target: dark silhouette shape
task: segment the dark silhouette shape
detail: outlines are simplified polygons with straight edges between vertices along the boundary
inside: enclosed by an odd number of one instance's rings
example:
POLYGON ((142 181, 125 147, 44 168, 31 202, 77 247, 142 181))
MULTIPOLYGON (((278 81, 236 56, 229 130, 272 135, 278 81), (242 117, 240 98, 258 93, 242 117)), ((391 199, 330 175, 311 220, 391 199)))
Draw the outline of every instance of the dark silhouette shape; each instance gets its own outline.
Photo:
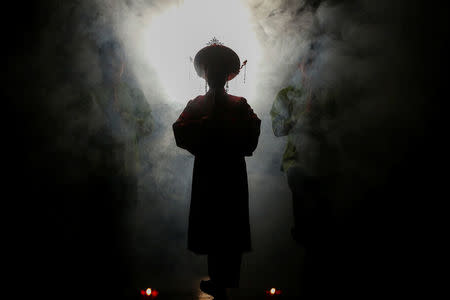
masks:
MULTIPOLYGON (((236 75, 230 72, 239 72, 239 61, 222 59, 236 55, 230 48, 215 44, 201 49, 195 59, 196 71, 209 82, 210 90, 206 94, 188 102, 187 106, 173 126, 177 146, 187 150, 195 156, 188 234, 188 249, 197 254, 207 254, 211 281, 205 285, 222 290, 227 287, 238 287, 241 257, 242 253, 251 250, 248 198, 248 189, 245 156, 251 156, 257 145, 260 132, 260 120, 248 104, 245 98, 228 95, 224 89, 225 82, 236 75), (232 66, 217 62, 231 61, 232 66)), ((223 293, 219 291, 215 297, 220 298, 223 293)), ((205 288, 204 282, 201 288, 205 288)))
MULTIPOLYGON (((337 223, 333 210, 333 199, 332 193, 335 188, 338 168, 337 149, 326 139, 326 133, 321 126, 320 119, 334 116, 334 97, 328 96, 326 101, 314 101, 316 96, 309 87, 309 71, 314 60, 314 56, 308 55, 299 63, 300 81, 280 90, 276 97, 271 110, 273 132, 275 136, 288 136, 288 141, 282 161, 281 170, 285 172, 292 195, 294 226, 291 230, 292 235, 296 242, 305 248, 304 277, 302 289, 303 296, 308 297, 316 296, 324 290, 324 286, 333 290, 338 288, 336 271, 338 268, 335 262, 340 259, 335 248, 338 241, 336 237, 337 223)), ((309 49, 313 49, 318 45, 312 44, 309 49)))

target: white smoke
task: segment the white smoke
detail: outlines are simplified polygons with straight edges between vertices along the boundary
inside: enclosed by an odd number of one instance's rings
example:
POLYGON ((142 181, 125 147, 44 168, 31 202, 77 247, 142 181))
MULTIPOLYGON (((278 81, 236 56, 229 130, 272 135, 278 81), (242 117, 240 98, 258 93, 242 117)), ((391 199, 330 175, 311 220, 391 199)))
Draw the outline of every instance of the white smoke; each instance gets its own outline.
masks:
MULTIPOLYGON (((289 235, 292 218, 290 192, 287 186, 285 175, 279 170, 286 139, 273 137, 269 112, 276 95, 281 88, 301 81, 298 65, 305 56, 314 56, 309 75, 310 89, 318 95, 317 102, 333 96, 339 112, 331 119, 323 119, 321 126, 329 130, 328 140, 338 149, 343 176, 336 194, 337 207, 343 210, 351 205, 352 197, 348 197, 349 182, 356 178, 368 185, 374 185, 383 177, 391 161, 378 162, 376 157, 392 150, 385 138, 390 123, 398 119, 398 112, 403 106, 396 96, 395 82, 397 74, 392 72, 392 64, 398 63, 399 51, 395 42, 399 33, 390 31, 392 20, 398 11, 385 14, 387 5, 382 1, 378 4, 368 1, 338 4, 333 1, 325 1, 317 7, 310 6, 308 1, 257 0, 239 1, 207 1, 169 1, 111 1, 82 1, 78 9, 80 16, 80 30, 85 39, 79 46, 79 56, 74 64, 88 81, 94 83, 98 81, 98 68, 95 56, 90 49, 109 39, 119 39, 125 49, 129 71, 133 74, 151 106, 156 125, 152 135, 140 143, 140 148, 151 165, 140 174, 140 198, 131 221, 134 231, 134 248, 136 252, 136 270, 138 281, 145 282, 145 276, 151 276, 153 268, 165 271, 160 282, 177 272, 174 281, 200 277, 205 273, 202 259, 188 253, 185 246, 193 157, 176 147, 171 127, 189 99, 203 92, 203 82, 197 78, 189 60, 214 35, 237 52, 242 61, 248 58, 248 64, 245 85, 241 73, 230 85, 230 93, 245 97, 263 122, 259 145, 253 157, 247 158, 250 193, 251 218, 254 252, 247 256, 243 276, 243 285, 289 282, 294 286, 299 277, 301 258, 298 254, 299 250, 289 235), (277 268, 266 270, 265 266, 270 258, 278 261, 277 268), (284 269, 283 275, 278 273, 277 269, 284 269), (262 274, 252 279, 250 274, 262 274)), ((407 115, 418 112, 413 108, 409 108, 407 115)), ((354 191, 354 198, 362 191, 354 191)))

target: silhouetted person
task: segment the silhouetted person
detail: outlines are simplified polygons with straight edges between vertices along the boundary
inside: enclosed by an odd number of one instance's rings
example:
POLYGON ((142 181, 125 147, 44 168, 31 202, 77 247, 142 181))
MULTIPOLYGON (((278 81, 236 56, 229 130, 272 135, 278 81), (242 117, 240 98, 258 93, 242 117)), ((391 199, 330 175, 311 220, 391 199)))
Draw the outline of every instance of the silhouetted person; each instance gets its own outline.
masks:
POLYGON ((150 106, 142 92, 127 75, 126 71, 125 54, 121 44, 115 41, 107 41, 100 46, 99 56, 99 60, 102 73, 102 79, 101 84, 97 86, 92 90, 91 95, 95 103, 101 108, 108 123, 111 133, 117 142, 123 146, 116 147, 123 153, 115 153, 116 158, 122 161, 123 168, 120 174, 134 182, 140 167, 140 158, 138 146, 138 141, 152 132, 153 124, 153 120, 150 106))
POLYGON ((197 254, 208 255, 208 272, 211 280, 201 282, 200 289, 218 299, 224 299, 226 288, 237 288, 239 284, 241 259, 243 253, 251 250, 248 195, 248 189, 245 156, 251 156, 257 146, 261 122, 248 104, 245 98, 229 95, 224 88, 226 81, 232 79, 240 72, 240 60, 233 50, 220 44, 213 43, 199 51, 194 60, 194 66, 199 76, 206 79, 210 88, 205 95, 197 97, 189 102, 177 121, 173 124, 173 128, 177 146, 187 150, 195 156, 188 233, 188 249, 197 254))
POLYGON ((114 182, 116 192, 113 199, 108 200, 117 202, 117 209, 116 213, 120 216, 124 214, 124 208, 136 204, 138 191, 138 176, 141 160, 138 144, 139 140, 150 134, 153 127, 153 120, 150 106, 141 90, 131 81, 127 70, 125 53, 120 43, 114 40, 108 40, 99 47, 99 63, 102 75, 100 84, 93 86, 90 91, 90 99, 100 116, 93 120, 101 120, 107 124, 104 129, 97 132, 91 140, 101 147, 100 156, 106 165, 115 164, 115 170, 105 169, 107 180, 114 182))
MULTIPOLYGON (((130 234, 124 221, 131 208, 137 203, 138 179, 137 175, 139 164, 138 140, 151 133, 153 125, 150 106, 141 90, 135 86, 128 76, 125 53, 121 44, 114 40, 109 40, 101 44, 98 50, 99 65, 102 77, 100 83, 90 87, 89 92, 78 101, 80 108, 89 107, 90 118, 86 122, 86 132, 88 143, 89 159, 93 161, 89 175, 85 175, 92 187, 88 198, 82 196, 78 197, 82 202, 84 227, 84 238, 92 248, 92 258, 97 266, 100 274, 105 273, 109 276, 114 277, 114 281, 110 280, 112 285, 130 286, 130 273, 123 274, 122 270, 130 272, 130 264, 127 258, 130 234)), ((93 268, 90 273, 97 275, 93 268)))
POLYGON ((308 69, 312 62, 312 58, 306 58, 300 64, 296 79, 294 83, 279 91, 271 109, 272 125, 275 136, 287 136, 287 145, 283 156, 281 170, 286 173, 289 187, 292 193, 294 224, 292 234, 295 240, 306 249, 305 264, 305 283, 304 288, 313 293, 327 289, 327 285, 332 281, 330 272, 332 260, 330 255, 336 226, 332 209, 331 195, 335 184, 337 165, 336 155, 337 151, 331 144, 327 136, 327 128, 323 127, 323 122, 333 117, 334 111, 333 97, 322 90, 316 89, 313 93, 308 85, 308 69))

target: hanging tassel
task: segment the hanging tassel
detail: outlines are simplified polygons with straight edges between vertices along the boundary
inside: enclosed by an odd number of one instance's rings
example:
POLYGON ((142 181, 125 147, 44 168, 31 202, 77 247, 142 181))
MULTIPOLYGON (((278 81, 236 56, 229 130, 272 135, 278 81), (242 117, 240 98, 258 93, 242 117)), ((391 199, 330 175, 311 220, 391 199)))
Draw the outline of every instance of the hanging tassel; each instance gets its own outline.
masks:
POLYGON ((189 80, 191 80, 191 72, 193 65, 193 60, 191 56, 189 56, 190 61, 189 68, 189 80))
POLYGON ((244 66, 244 83, 245 85, 246 77, 246 63, 244 66))
POLYGON ((245 84, 246 76, 246 70, 247 60, 245 60, 240 68, 240 71, 244 66, 244 82, 245 84))
POLYGON ((207 74, 206 76, 207 72, 206 66, 204 67, 204 71, 205 85, 205 95, 207 92, 207 74))

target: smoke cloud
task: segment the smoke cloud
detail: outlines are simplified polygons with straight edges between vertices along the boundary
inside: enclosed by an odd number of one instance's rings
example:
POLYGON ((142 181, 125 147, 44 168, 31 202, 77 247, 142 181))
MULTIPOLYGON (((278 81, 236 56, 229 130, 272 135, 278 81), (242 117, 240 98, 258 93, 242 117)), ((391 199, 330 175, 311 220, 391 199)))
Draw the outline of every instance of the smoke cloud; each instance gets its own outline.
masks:
MULTIPOLYGON (((151 286, 192 290, 206 274, 206 259, 186 251, 187 222, 192 178, 193 157, 175 145, 171 126, 189 99, 174 99, 149 56, 150 49, 158 49, 160 40, 141 40, 154 17, 181 5, 184 1, 54 1, 38 7, 39 17, 29 22, 36 28, 33 36, 28 37, 34 49, 15 54, 21 59, 12 72, 14 77, 29 79, 14 105, 26 115, 23 133, 33 132, 26 143, 17 141, 26 150, 32 144, 32 155, 24 151, 27 182, 33 182, 30 193, 45 193, 48 200, 38 206, 50 220, 40 228, 50 233, 41 238, 59 253, 58 259, 65 261, 64 254, 93 253, 99 257, 113 249, 111 256, 98 263, 100 270, 120 256, 122 276, 128 278, 127 288, 151 286), (100 180, 118 166, 108 164, 103 149, 114 149, 105 133, 98 129, 105 127, 103 112, 90 102, 93 91, 101 87, 104 74, 99 50, 107 41, 115 41, 123 47, 125 65, 123 79, 142 94, 151 109, 152 131, 137 142, 140 167, 134 173, 137 179, 136 195, 127 194, 126 201, 116 200, 117 186, 100 180), (91 183, 96 186, 82 189, 91 183), (55 224, 62 224, 57 230, 55 224)), ((332 157, 313 157, 318 161, 332 160, 338 171, 335 188, 328 192, 333 200, 334 214, 343 222, 368 215, 367 224, 386 210, 399 208, 385 195, 396 177, 405 175, 405 167, 416 153, 410 151, 424 135, 428 111, 423 90, 425 84, 421 50, 414 49, 421 41, 421 23, 415 22, 421 7, 406 1, 289 1, 247 0, 243 1, 260 51, 256 60, 248 62, 248 85, 255 88, 245 96, 262 121, 259 145, 253 156, 247 158, 253 251, 244 257, 241 285, 245 288, 280 286, 296 290, 301 287, 304 250, 291 239, 290 229, 293 224, 291 195, 285 174, 279 170, 287 139, 274 137, 270 112, 277 93, 286 86, 299 85, 306 75, 307 88, 313 94, 312 105, 334 103, 333 113, 320 115, 316 127, 326 133, 326 141, 333 150, 332 157), (310 63, 305 73, 300 71, 299 64, 309 59, 310 63)), ((399 183, 393 196, 400 197, 399 190, 414 181, 408 177, 399 183)), ((304 149, 314 146, 299 134, 298 139, 304 149)), ((76 268, 80 258, 69 263, 69 268, 76 268)), ((206 14, 218 12, 199 11, 199 21, 206 14)), ((235 83, 235 90, 244 89, 242 83, 235 83)), ((299 98, 294 105, 304 105, 304 99, 299 98)), ((257 52, 249 51, 243 55, 252 55, 257 52)), ((181 83, 173 81, 174 88, 181 83)))

